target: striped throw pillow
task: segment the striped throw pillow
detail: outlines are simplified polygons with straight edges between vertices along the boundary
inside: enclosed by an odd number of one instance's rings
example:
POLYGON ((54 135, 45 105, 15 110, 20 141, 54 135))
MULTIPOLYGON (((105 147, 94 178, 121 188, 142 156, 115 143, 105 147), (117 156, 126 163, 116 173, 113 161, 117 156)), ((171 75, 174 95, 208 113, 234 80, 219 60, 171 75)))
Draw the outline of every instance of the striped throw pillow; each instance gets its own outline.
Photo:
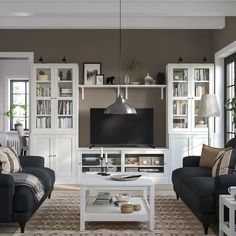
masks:
POLYGON ((18 172, 22 170, 19 159, 15 150, 13 147, 3 148, 5 147, 0 147, 0 155, 1 169, 1 173, 7 174, 12 173, 18 172))
POLYGON ((216 159, 212 168, 212 177, 215 177, 219 175, 232 174, 233 174, 235 170, 236 158, 236 150, 234 149, 230 149, 232 150, 225 151, 221 151, 218 155, 216 159))

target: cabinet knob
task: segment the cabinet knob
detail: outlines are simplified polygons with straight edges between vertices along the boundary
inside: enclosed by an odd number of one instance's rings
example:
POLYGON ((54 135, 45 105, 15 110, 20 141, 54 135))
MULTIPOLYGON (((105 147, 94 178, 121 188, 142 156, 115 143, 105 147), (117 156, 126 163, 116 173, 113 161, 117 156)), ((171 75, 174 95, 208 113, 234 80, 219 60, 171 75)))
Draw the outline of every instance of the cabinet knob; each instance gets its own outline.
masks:
POLYGON ((53 157, 51 156, 53 155, 49 155, 49 158, 53 157))
POLYGON ((56 157, 56 155, 53 155, 53 157, 56 157))

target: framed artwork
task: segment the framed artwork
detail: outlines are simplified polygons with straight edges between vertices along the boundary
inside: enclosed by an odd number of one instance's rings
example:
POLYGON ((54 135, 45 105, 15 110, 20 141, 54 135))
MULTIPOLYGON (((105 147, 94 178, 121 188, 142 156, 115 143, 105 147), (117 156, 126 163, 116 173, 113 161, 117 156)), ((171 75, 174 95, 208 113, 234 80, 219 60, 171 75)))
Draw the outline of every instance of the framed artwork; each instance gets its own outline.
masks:
POLYGON ((96 83, 96 76, 101 73, 101 63, 93 63, 87 62, 89 63, 85 63, 83 64, 84 74, 84 84, 87 85, 95 85, 96 83))
POLYGON ((97 74, 96 77, 96 85, 103 85, 104 81, 104 75, 102 74, 97 74))

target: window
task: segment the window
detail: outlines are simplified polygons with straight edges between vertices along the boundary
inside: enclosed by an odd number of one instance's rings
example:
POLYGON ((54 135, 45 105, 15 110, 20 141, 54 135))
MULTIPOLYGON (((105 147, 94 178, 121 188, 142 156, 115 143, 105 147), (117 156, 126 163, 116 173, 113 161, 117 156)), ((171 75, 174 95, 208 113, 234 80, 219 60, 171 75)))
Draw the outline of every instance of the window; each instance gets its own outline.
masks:
POLYGON ((12 115, 10 119, 10 131, 15 130, 15 124, 18 123, 22 123, 23 125, 24 130, 28 130, 29 128, 29 84, 28 80, 24 79, 18 80, 13 79, 15 80, 10 80, 10 108, 12 112, 12 115))
MULTIPOLYGON (((226 58, 225 59, 225 104, 227 100, 233 98, 236 94, 236 79, 235 75, 236 71, 236 53, 235 53, 226 58)), ((234 138, 235 134, 234 129, 234 124, 231 122, 233 121, 232 116, 232 112, 230 111, 225 110, 225 142, 226 142, 231 139, 234 138)))

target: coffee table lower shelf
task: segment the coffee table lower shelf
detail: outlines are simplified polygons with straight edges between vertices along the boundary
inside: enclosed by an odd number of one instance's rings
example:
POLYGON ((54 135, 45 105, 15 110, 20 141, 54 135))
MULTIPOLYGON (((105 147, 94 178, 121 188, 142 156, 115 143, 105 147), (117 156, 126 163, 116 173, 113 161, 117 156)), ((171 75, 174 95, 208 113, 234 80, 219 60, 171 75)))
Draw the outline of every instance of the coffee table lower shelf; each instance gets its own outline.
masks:
POLYGON ((87 203, 85 211, 85 220, 88 221, 140 221, 145 222, 150 220, 150 215, 149 206, 144 198, 138 197, 134 197, 130 198, 129 202, 132 204, 140 204, 141 206, 141 210, 139 211, 133 211, 133 213, 126 213, 128 214, 121 213, 120 207, 114 206, 114 204, 104 205, 94 205, 93 203, 95 199, 91 196, 87 202, 87 203))

